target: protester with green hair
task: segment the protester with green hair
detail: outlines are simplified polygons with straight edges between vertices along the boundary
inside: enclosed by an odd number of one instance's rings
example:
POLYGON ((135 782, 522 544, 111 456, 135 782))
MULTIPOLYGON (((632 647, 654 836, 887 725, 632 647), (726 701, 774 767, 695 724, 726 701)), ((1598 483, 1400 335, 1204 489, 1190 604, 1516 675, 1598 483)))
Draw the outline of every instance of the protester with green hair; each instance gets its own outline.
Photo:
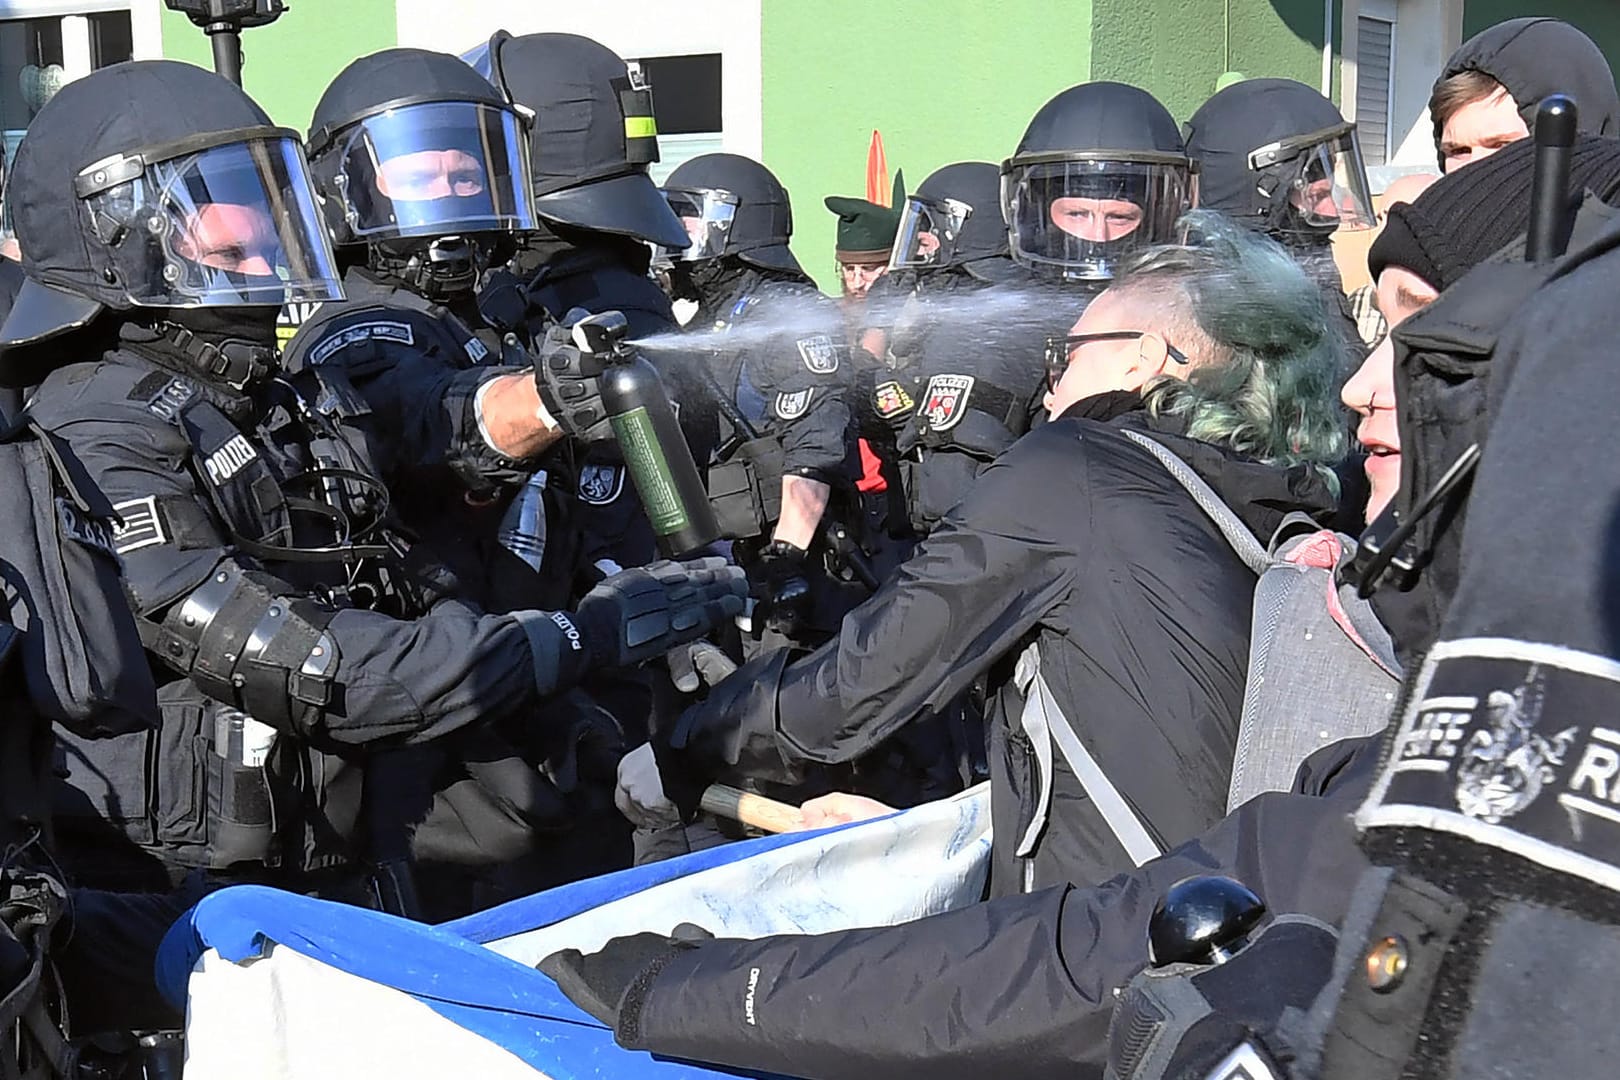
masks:
MULTIPOLYGON (((840 637, 809 655, 777 652, 753 660, 621 765, 618 804, 632 817, 653 821, 691 812, 704 785, 723 774, 780 780, 805 764, 849 762, 919 716, 938 710, 981 678, 987 679, 995 836, 990 887, 1000 895, 1062 882, 1100 882, 1203 830, 1224 815, 1249 650, 1254 549, 1263 547, 1290 511, 1324 517, 1334 506, 1330 467, 1344 454, 1347 429, 1334 376, 1347 366, 1319 292, 1280 246, 1207 214, 1189 218, 1190 244, 1145 252, 1092 302, 1069 335, 1050 344, 1050 420, 1003 453, 883 589, 843 619, 840 637)), ((968 379, 934 384, 918 408, 939 428, 961 417, 977 388, 968 379)), ((836 820, 862 811, 831 798, 810 808, 836 820)))

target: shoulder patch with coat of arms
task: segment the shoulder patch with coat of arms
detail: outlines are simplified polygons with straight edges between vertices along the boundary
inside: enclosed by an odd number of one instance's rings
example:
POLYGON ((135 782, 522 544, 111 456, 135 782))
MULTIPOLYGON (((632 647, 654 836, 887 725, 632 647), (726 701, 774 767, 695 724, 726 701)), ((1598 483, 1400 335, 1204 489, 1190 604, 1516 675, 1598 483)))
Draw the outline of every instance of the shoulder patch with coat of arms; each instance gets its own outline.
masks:
POLYGON ((818 334, 796 340, 796 345, 806 368, 814 374, 832 374, 838 371, 840 364, 837 346, 830 337, 824 334, 818 334))
POLYGON ((950 374, 940 374, 931 377, 926 387, 918 414, 936 432, 948 430, 959 423, 966 411, 967 405, 975 380, 973 376, 950 374))
POLYGON ((792 421, 802 416, 807 412, 814 393, 813 387, 795 392, 785 392, 777 394, 774 404, 774 414, 783 421, 792 421))
POLYGON ((624 467, 614 465, 587 464, 582 466, 579 474, 578 491, 580 500, 589 505, 600 506, 612 504, 622 492, 624 484, 624 467))
POLYGON ((873 392, 873 406, 878 415, 888 419, 915 408, 915 402, 898 381, 891 380, 875 385, 873 392))

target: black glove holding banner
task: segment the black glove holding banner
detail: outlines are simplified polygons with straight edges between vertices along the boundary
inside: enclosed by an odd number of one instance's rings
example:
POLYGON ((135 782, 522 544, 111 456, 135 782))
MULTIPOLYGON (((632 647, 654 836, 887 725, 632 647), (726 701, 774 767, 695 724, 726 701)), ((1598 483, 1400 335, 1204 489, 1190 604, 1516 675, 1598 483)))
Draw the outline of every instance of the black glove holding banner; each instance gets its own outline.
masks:
POLYGON ((591 667, 628 668, 664 654, 678 646, 702 638, 742 612, 748 587, 743 572, 717 556, 685 562, 657 561, 645 567, 623 571, 605 579, 587 593, 570 617, 577 628, 591 667))
POLYGON ((589 351, 577 340, 573 332, 574 325, 589 313, 577 308, 569 311, 562 322, 549 328, 540 344, 534 370, 536 385, 545 408, 568 435, 589 443, 611 441, 615 437, 602 400, 599 379, 606 367, 605 359, 589 351))

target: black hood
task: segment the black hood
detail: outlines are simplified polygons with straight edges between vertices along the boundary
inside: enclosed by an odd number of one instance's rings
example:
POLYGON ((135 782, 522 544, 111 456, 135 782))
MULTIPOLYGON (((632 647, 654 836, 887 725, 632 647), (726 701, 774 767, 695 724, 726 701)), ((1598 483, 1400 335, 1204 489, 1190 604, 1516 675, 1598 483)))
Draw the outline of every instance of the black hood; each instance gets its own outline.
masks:
MULTIPOLYGON (((1536 109, 1544 98, 1557 92, 1574 98, 1578 107, 1578 130, 1587 134, 1620 135, 1620 100, 1610 65, 1601 50, 1585 33, 1563 21, 1545 16, 1510 19, 1483 31, 1463 43, 1446 64, 1439 82, 1468 69, 1485 73, 1503 85, 1519 107, 1520 115, 1533 132, 1536 109)), ((1434 133, 1438 154, 1440 134, 1438 124, 1434 133)))
POLYGON ((1224 88, 1203 104, 1185 127, 1188 154, 1201 162, 1199 208, 1219 211, 1254 229, 1264 229, 1272 210, 1271 200, 1258 189, 1268 170, 1251 170, 1248 163, 1250 152, 1267 144, 1332 128, 1346 123, 1336 107, 1313 88, 1289 79, 1249 79, 1224 88))
POLYGON ((1144 432, 1189 465, 1218 494, 1262 543, 1267 543, 1289 513, 1304 512, 1321 522, 1330 519, 1338 503, 1321 471, 1311 466, 1284 467, 1262 463, 1187 435, 1185 417, 1152 415, 1147 411, 1140 393, 1133 391, 1115 391, 1080 400, 1063 413, 1061 417, 1097 420, 1144 432))
POLYGON ((985 259, 1008 258, 1009 246, 1006 226, 1002 217, 1000 190, 1001 184, 999 167, 989 162, 968 161, 949 164, 930 174, 915 191, 916 196, 932 199, 954 199, 967 204, 973 208, 959 235, 951 265, 962 265, 985 259))

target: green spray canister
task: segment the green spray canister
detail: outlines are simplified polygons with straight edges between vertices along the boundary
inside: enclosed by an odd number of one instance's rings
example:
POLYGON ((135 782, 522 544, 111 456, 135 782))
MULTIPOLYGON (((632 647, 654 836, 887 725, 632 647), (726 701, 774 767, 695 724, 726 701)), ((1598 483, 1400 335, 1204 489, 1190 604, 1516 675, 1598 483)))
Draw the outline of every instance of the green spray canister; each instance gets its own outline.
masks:
POLYGON ((660 552, 669 559, 687 555, 717 541, 720 531, 703 483, 660 376, 650 363, 625 341, 629 324, 620 312, 607 312, 581 319, 572 329, 574 345, 604 365, 599 384, 603 405, 628 470, 655 533, 660 552))

